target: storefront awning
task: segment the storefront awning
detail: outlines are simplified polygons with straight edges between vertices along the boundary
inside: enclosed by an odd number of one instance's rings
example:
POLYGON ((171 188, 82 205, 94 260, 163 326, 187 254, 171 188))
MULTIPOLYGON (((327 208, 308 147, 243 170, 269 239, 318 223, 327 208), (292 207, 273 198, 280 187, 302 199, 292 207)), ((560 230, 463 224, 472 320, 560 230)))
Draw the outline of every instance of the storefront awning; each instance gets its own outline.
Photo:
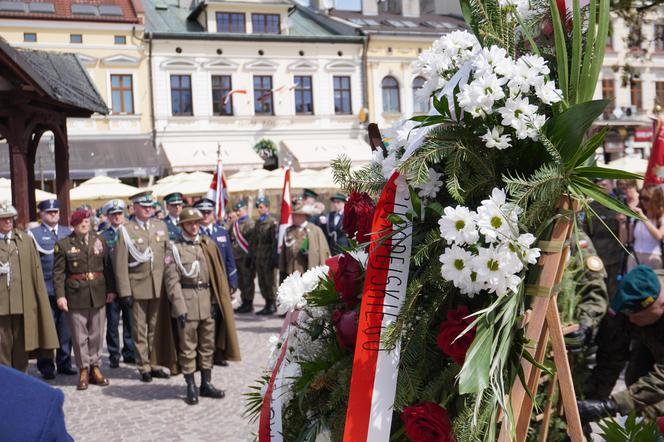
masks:
POLYGON ((351 159, 354 166, 361 166, 371 161, 372 157, 372 152, 370 146, 363 139, 336 139, 314 140, 286 139, 282 142, 284 146, 293 156, 301 168, 325 168, 330 166, 330 162, 340 156, 344 155, 351 159))
POLYGON ((163 150, 170 164, 172 172, 211 171, 215 169, 217 162, 217 152, 220 145, 221 149, 221 157, 225 171, 258 168, 263 167, 263 160, 253 151, 250 141, 236 141, 206 142, 165 142, 161 144, 163 150))
MULTIPOLYGON (((124 178, 156 176, 160 175, 160 168, 158 156, 149 137, 140 139, 109 139, 69 140, 69 160, 70 178, 76 180, 88 179, 100 175, 105 175, 115 178, 124 178)), ((49 143, 42 139, 38 148, 35 161, 35 179, 53 180, 55 176, 54 165, 54 155, 49 149, 49 143)), ((7 143, 0 143, 0 177, 9 178, 9 152, 7 143)))

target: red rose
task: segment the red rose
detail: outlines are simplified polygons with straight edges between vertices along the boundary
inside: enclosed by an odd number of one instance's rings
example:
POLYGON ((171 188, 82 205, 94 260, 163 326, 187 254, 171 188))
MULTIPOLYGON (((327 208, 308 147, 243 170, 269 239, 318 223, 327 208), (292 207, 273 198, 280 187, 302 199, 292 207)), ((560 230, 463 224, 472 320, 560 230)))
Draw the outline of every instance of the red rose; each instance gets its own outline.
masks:
POLYGON ((349 350, 354 349, 357 336, 359 314, 353 310, 346 311, 338 310, 333 313, 332 319, 335 327, 337 339, 341 348, 349 350))
POLYGON ((358 300, 358 296, 360 289, 360 281, 363 273, 360 263, 347 253, 343 253, 339 258, 337 262, 338 266, 336 271, 334 272, 333 277, 335 288, 340 295, 343 302, 350 308, 357 304, 358 300))
POLYGON ((340 259, 342 255, 341 254, 330 257, 325 262, 325 263, 329 268, 329 270, 328 275, 329 279, 333 279, 335 273, 337 273, 339 266, 339 259, 340 259))
POLYGON ((471 318, 464 318, 469 315, 469 309, 465 306, 461 306, 455 310, 448 310, 447 315, 447 321, 441 322, 440 331, 436 339, 437 345, 443 352, 449 356, 459 365, 463 365, 467 351, 474 339, 475 335, 475 328, 470 330, 460 337, 459 336, 472 322, 471 318))
POLYGON ((364 243, 370 241, 370 236, 375 208, 373 201, 367 193, 352 192, 344 208, 343 225, 343 231, 351 238, 355 238, 359 243, 364 243))
POLYGON ((664 435, 664 416, 661 416, 656 419, 657 426, 658 424, 659 431, 661 435, 664 435))
POLYGON ((452 426, 447 411, 436 403, 430 402, 422 402, 422 403, 405 408, 401 414, 401 418, 405 425, 405 432, 409 439, 414 442, 456 442, 452 430, 452 426))

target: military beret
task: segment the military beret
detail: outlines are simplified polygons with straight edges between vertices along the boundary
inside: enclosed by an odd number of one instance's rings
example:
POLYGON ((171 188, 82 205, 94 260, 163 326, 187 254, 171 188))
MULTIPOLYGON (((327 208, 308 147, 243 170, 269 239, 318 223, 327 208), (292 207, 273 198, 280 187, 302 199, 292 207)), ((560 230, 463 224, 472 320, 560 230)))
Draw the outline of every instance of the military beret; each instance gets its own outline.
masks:
POLYGON ((17 216, 18 214, 16 209, 7 201, 0 201, 0 218, 12 218, 17 216))
POLYGON ((305 197, 318 198, 318 194, 314 191, 310 189, 306 189, 306 187, 303 191, 303 197, 305 197))
POLYGON ((270 206, 270 202, 269 198, 264 196, 261 196, 256 199, 255 207, 256 205, 257 209, 259 205, 262 204, 266 206, 270 206))
POLYGON ((168 204, 172 205, 183 204, 183 197, 182 193, 178 192, 174 192, 165 196, 164 201, 168 204))
POLYGON ((204 211, 213 211, 215 208, 215 204, 213 200, 208 198, 201 198, 195 202, 193 207, 199 210, 204 211))
POLYGON ((53 211, 58 211, 59 209, 59 201, 56 199, 49 199, 42 201, 39 203, 37 207, 40 212, 53 211))
POLYGON ((73 228, 74 227, 82 223, 84 219, 86 219, 90 217, 91 216, 91 212, 87 209, 79 208, 73 212, 70 218, 70 224, 73 228))
POLYGON ((247 207, 247 201, 245 200, 239 200, 233 207, 233 209, 236 211, 240 209, 241 208, 243 208, 247 207))
POLYGON ((610 305, 610 311, 614 313, 622 312, 627 314, 639 312, 654 303, 660 294, 661 284, 657 275, 650 267, 641 264, 637 266, 625 275, 619 285, 615 295, 610 305))
POLYGON ((152 195, 152 190, 143 191, 136 194, 130 197, 132 203, 140 205, 146 207, 153 207, 154 199, 152 195))
POLYGON ((108 215, 110 215, 124 212, 125 208, 125 204, 123 200, 118 199, 114 199, 109 201, 104 205, 104 212, 108 215))
POLYGON ((181 213, 179 218, 178 225, 179 225, 185 222, 196 221, 200 221, 202 218, 202 214, 198 209, 191 207, 187 207, 181 213))
POLYGON ((329 199, 333 201, 336 200, 344 202, 348 201, 347 200, 347 196, 345 194, 341 193, 337 193, 329 199))

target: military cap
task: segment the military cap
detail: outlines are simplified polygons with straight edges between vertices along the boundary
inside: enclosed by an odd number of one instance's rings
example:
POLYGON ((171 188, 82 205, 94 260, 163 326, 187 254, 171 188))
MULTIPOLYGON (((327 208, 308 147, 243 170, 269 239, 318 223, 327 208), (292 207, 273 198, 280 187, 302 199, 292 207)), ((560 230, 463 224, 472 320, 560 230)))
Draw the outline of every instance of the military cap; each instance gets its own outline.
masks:
POLYGON ((193 207, 201 211, 212 211, 215 209, 215 205, 214 201, 208 198, 201 198, 195 202, 193 207))
POLYGON ((233 207, 233 210, 237 211, 238 210, 241 208, 246 208, 247 206, 247 201, 243 199, 243 200, 238 201, 233 207))
POLYGON ((657 275, 651 268, 642 264, 638 265, 624 276, 618 287, 615 295, 610 305, 610 309, 613 314, 620 312, 628 314, 632 313, 636 313, 649 307, 660 295, 661 284, 657 275))
POLYGON ((306 187, 303 191, 303 197, 305 197, 318 198, 318 194, 314 191, 310 189, 306 189, 306 187))
POLYGON ((164 200, 167 204, 172 205, 183 204, 183 197, 182 193, 178 192, 174 192, 165 196, 164 200))
POLYGON ((330 198, 331 201, 338 200, 338 201, 347 202, 347 197, 345 194, 338 192, 330 198))
POLYGON ((144 207, 153 207, 154 199, 152 195, 152 190, 146 190, 148 191, 143 191, 136 194, 130 197, 132 203, 140 205, 144 207))
POLYGON ((257 209, 259 205, 262 204, 266 206, 270 206, 270 201, 268 197, 264 196, 261 196, 256 199, 256 201, 255 205, 257 209))
POLYGON ((185 222, 195 221, 199 221, 203 218, 201 212, 196 208, 191 207, 184 208, 179 218, 178 225, 179 225, 185 222))
POLYGON ((48 200, 41 201, 38 205, 37 207, 40 212, 55 211, 59 211, 59 201, 56 199, 46 199, 48 200))
POLYGON ((118 199, 114 199, 107 202, 104 206, 104 212, 108 215, 119 213, 123 213, 125 209, 125 204, 123 200, 118 199))
POLYGON ((13 207, 9 201, 0 201, 0 218, 12 218, 17 216, 18 215, 17 210, 13 207))

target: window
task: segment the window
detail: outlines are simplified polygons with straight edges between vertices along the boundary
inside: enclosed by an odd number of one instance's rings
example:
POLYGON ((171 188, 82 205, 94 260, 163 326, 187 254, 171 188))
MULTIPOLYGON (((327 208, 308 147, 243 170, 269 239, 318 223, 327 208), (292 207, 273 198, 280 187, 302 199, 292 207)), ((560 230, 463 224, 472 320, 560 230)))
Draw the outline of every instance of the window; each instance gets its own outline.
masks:
POLYGON ((394 77, 388 76, 383 79, 381 83, 383 104, 383 112, 391 113, 395 113, 400 112, 399 92, 399 88, 397 80, 394 77))
POLYGON ((121 35, 117 35, 115 36, 114 37, 114 44, 119 45, 126 45, 127 42, 126 37, 126 36, 121 35))
POLYGON ((277 14, 252 14, 252 33, 280 34, 280 16, 277 14))
POLYGON ((193 115, 191 80, 191 75, 171 75, 170 77, 171 89, 172 115, 177 116, 182 116, 193 115))
POLYGON ((37 42, 37 34, 35 33, 24 33, 24 42, 37 42))
POLYGON ((414 79, 412 84, 413 92, 413 111, 417 113, 424 113, 428 112, 429 108, 429 103, 422 98, 418 97, 417 91, 423 87, 426 81, 426 79, 420 76, 419 76, 414 79))
POLYGON ((111 75, 112 112, 116 114, 134 114, 133 105, 133 79, 131 75, 121 74, 123 75, 111 75))
POLYGON ((630 87, 631 105, 635 107, 639 110, 642 109, 642 86, 640 80, 632 80, 630 83, 630 87))
POLYGON ((655 105, 659 105, 664 107, 664 81, 656 81, 655 84, 655 105))
POLYGON ((81 34, 70 34, 70 43, 73 43, 78 44, 83 43, 83 39, 81 34))
POLYGON ((334 102, 334 108, 335 114, 352 114, 351 99, 351 93, 350 76, 333 76, 334 102))
POLYGON ((655 40, 655 50, 658 51, 664 51, 664 25, 658 24, 659 25, 655 25, 655 30, 654 34, 655 40))
POLYGON ((231 80, 231 75, 214 75, 211 77, 212 91, 213 115, 233 115, 232 104, 232 96, 229 95, 232 89, 231 80))
POLYGON ((295 110, 296 114, 307 114, 309 115, 313 114, 313 101, 312 80, 312 76, 294 76, 295 90, 294 88, 295 96, 295 110))
POLYGON ((272 115, 273 111, 272 76, 254 76, 254 106, 255 114, 267 114, 272 115))
POLYGON ((216 12, 217 28, 217 32, 238 33, 245 33, 245 13, 236 13, 216 12))
POLYGON ((615 79, 602 79, 602 98, 605 100, 609 100, 610 102, 604 110, 603 113, 605 119, 609 118, 614 108, 615 104, 615 79))

